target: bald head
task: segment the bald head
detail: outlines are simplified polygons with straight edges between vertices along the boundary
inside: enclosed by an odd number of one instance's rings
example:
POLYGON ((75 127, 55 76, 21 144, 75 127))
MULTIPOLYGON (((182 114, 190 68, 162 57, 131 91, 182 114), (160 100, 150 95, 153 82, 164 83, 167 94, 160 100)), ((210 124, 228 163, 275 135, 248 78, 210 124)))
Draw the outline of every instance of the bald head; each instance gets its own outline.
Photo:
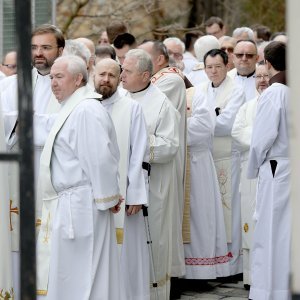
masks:
POLYGON ((94 80, 94 84, 96 91, 102 95, 104 100, 105 99, 110 98, 116 91, 118 87, 120 80, 120 73, 121 71, 120 66, 115 60, 108 58, 106 58, 101 60, 97 63, 95 67, 94 80))
POLYGON ((89 71, 91 71, 93 67, 95 60, 95 46, 92 40, 91 40, 87 38, 81 37, 74 40, 84 44, 89 50, 91 54, 90 58, 89 59, 88 65, 89 67, 89 71))

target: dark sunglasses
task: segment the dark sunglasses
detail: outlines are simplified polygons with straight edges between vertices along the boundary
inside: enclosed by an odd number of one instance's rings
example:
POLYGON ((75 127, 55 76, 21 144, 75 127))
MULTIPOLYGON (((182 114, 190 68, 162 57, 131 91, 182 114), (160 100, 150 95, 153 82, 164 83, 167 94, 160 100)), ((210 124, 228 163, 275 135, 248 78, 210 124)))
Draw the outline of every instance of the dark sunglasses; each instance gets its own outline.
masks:
POLYGON ((258 54, 246 53, 234 53, 235 56, 239 59, 240 59, 244 56, 248 59, 252 59, 253 57, 257 55, 258 54))
POLYGON ((226 52, 227 51, 229 53, 233 53, 234 49, 233 47, 221 47, 221 51, 222 50, 226 52))

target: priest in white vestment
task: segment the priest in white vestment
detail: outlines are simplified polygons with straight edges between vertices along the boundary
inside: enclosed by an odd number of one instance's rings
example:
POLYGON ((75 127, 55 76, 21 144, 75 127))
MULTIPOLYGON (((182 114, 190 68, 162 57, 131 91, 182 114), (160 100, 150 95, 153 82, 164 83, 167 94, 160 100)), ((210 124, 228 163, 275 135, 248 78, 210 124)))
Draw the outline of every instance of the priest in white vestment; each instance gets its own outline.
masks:
POLYGON ((101 102, 111 116, 115 127, 120 153, 119 173, 120 175, 120 192, 126 206, 122 206, 120 212, 114 215, 117 232, 117 240, 121 247, 120 269, 121 279, 121 294, 120 299, 129 300, 146 300, 150 299, 150 284, 149 255, 143 213, 141 209, 143 205, 148 206, 148 171, 142 169, 149 165, 147 162, 148 138, 146 125, 141 105, 137 102, 128 97, 121 95, 118 87, 120 80, 120 65, 114 60, 107 58, 98 62, 95 67, 94 80, 95 90, 102 95, 101 102), (144 175, 146 175, 146 182, 144 175))
MULTIPOLYGON (((123 66, 123 71, 121 75, 123 87, 128 90, 128 96, 140 103, 142 107, 146 121, 150 149, 149 160, 151 167, 149 203, 149 221, 152 240, 152 244, 154 263, 155 279, 158 286, 151 289, 151 299, 154 299, 157 291, 159 300, 169 300, 171 270, 172 262, 172 217, 174 201, 172 192, 174 189, 172 177, 176 174, 175 163, 176 154, 179 148, 179 126, 180 116, 178 112, 172 105, 166 96, 156 87, 150 81, 152 70, 151 56, 142 49, 137 49, 128 51, 123 66)), ((151 280, 153 283, 153 276, 151 280)))
MULTIPOLYGON (((241 205, 242 231, 243 262, 243 281, 246 288, 249 288, 251 284, 251 253, 253 237, 254 225, 253 215, 255 206, 256 192, 256 187, 257 183, 256 179, 247 179, 248 158, 253 126, 256 114, 256 110, 259 97, 258 96, 253 99, 243 104, 236 115, 232 130, 232 136, 236 144, 238 149, 241 153, 241 178, 240 183, 241 205)), ((256 88, 259 94, 260 94, 268 87, 269 75, 263 62, 257 65, 255 74, 256 82, 256 88)))
POLYGON ((166 47, 162 42, 156 41, 149 41, 139 46, 139 48, 148 52, 151 56, 153 67, 153 75, 151 79, 151 83, 164 93, 170 101, 175 109, 180 113, 179 134, 179 142, 180 148, 176 155, 175 171, 175 175, 172 176, 174 189, 172 190, 174 202, 172 217, 173 217, 172 233, 172 266, 171 277, 180 277, 185 274, 184 253, 182 233, 183 210, 184 204, 184 182, 186 151, 186 90, 182 72, 175 67, 169 67, 169 55, 166 47))
POLYGON ((245 101, 245 97, 242 88, 233 81, 227 74, 227 65, 228 59, 227 55, 224 51, 217 49, 212 49, 204 56, 205 70, 211 81, 200 86, 217 116, 214 134, 213 156, 219 181, 221 197, 223 205, 228 247, 229 252, 232 257, 230 261, 230 275, 242 273, 242 256, 241 217, 240 195, 239 193, 240 173, 240 154, 235 145, 232 141, 231 132, 235 117, 240 107, 245 101))
MULTIPOLYGON (((31 42, 32 62, 33 67, 32 74, 33 96, 33 110, 37 113, 46 113, 49 102, 52 94, 51 89, 51 84, 49 75, 51 66, 56 58, 60 56, 63 50, 65 43, 64 37, 62 33, 55 25, 45 24, 33 29, 31 42)), ((17 84, 17 76, 13 75, 6 79, 4 79, 6 88, 1 93, 1 100, 3 108, 5 127, 5 133, 9 146, 9 150, 13 152, 18 151, 18 140, 15 131, 17 116, 18 105, 17 84)), ((12 223, 12 245, 13 255, 14 275, 15 299, 19 299, 18 291, 19 291, 19 217, 19 213, 11 213, 12 223)), ((18 165, 15 163, 10 163, 9 169, 11 206, 15 212, 19 210, 18 173, 18 165)), ((43 147, 36 144, 34 146, 34 161, 35 183, 35 193, 37 196, 37 177, 39 170, 40 157, 43 147)), ((36 200, 36 225, 40 226, 40 220, 41 206, 36 200)))
POLYGON ((42 199, 42 218, 37 244, 37 287, 38 299, 56 300, 61 299, 120 299, 119 288, 118 256, 113 217, 111 210, 115 211, 119 210, 118 166, 119 154, 114 127, 110 117, 100 103, 101 95, 90 91, 86 84, 88 79, 86 66, 83 60, 76 56, 64 56, 57 59, 52 66, 50 75, 53 94, 61 104, 61 108, 57 116, 36 115, 36 120, 40 126, 36 129, 37 142, 42 144, 46 134, 42 131, 49 132, 41 158, 40 171, 40 184, 42 199))
POLYGON ((249 298, 257 300, 285 300, 290 299, 289 291, 291 226, 291 215, 289 197, 290 184, 289 145, 289 89, 286 85, 285 74, 286 65, 285 61, 286 53, 286 45, 280 42, 271 42, 264 50, 266 65, 270 77, 269 81, 270 87, 265 90, 260 97, 257 108, 256 118, 254 124, 249 156, 248 178, 258 178, 258 183, 255 213, 256 224, 254 229, 252 259, 252 282, 249 298))
POLYGON ((187 172, 187 179, 186 194, 189 194, 190 201, 191 229, 191 243, 184 244, 185 255, 186 273, 185 278, 190 279, 214 279, 218 277, 225 277, 230 275, 229 263, 231 256, 228 252, 222 203, 217 176, 214 163, 212 156, 212 147, 216 116, 200 87, 193 87, 188 90, 188 107, 187 132, 188 156, 190 167, 190 172, 187 172))
POLYGON ((235 82, 243 87, 246 98, 246 102, 252 99, 257 95, 255 80, 255 74, 256 64, 259 57, 257 53, 257 47, 254 41, 250 40, 239 40, 234 48, 233 61, 235 68, 228 72, 228 75, 235 80, 235 82))

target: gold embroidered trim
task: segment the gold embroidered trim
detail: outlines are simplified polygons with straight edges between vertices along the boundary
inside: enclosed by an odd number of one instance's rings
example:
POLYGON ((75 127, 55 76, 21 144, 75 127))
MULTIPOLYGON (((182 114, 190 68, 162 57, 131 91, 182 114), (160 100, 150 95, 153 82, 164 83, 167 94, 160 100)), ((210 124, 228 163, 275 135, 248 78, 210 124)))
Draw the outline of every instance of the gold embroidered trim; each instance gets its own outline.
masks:
POLYGON ((14 289, 12 288, 8 291, 3 290, 5 289, 0 289, 0 299, 7 300, 14 300, 14 289))
POLYGON ((95 199, 95 202, 98 203, 105 203, 110 202, 112 201, 120 198, 120 195, 118 194, 116 195, 115 195, 103 198, 99 198, 95 199))
POLYGON ((37 292, 37 295, 47 295, 47 290, 37 290, 36 294, 37 292))
POLYGON ((116 233, 117 243, 119 244, 123 244, 123 229, 121 228, 116 228, 116 233))
POLYGON ((149 163, 153 162, 154 160, 154 149, 155 139, 154 135, 150 135, 149 140, 149 152, 150 150, 149 157, 149 163))
MULTIPOLYGON (((10 200, 10 231, 13 231, 12 220, 12 213, 16 213, 14 214, 19 215, 19 210, 17 206, 13 207, 13 202, 14 201, 10 200)), ((1 298, 1 294, 0 296, 1 298)))
POLYGON ((39 217, 38 219, 36 219, 35 227, 36 225, 36 227, 41 226, 41 220, 39 217))
MULTIPOLYGON (((171 276, 168 274, 166 274, 166 277, 159 280, 157 280, 157 286, 160 287, 164 286, 168 281, 170 281, 171 276)), ((152 281, 150 287, 153 287, 153 284, 152 281)))
POLYGON ((244 232, 247 233, 249 229, 249 225, 246 223, 245 222, 243 229, 244 227, 244 232))

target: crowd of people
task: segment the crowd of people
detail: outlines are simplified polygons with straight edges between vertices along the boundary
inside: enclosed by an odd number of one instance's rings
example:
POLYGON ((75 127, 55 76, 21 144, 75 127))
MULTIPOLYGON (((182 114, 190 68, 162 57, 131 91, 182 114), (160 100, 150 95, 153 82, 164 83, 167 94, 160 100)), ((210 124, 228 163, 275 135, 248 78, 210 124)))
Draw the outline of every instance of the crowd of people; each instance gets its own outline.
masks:
MULTIPOLYGON (((66 40, 57 26, 45 24, 33 30, 31 39, 33 91, 33 114, 37 267, 37 300, 75 299, 106 300, 164 300, 180 298, 180 279, 190 279, 243 278, 245 288, 250 289, 249 300, 289 300, 290 247, 289 166, 288 132, 289 114, 289 89, 286 82, 286 55, 287 35, 282 32, 271 35, 269 28, 261 25, 236 28, 230 36, 226 36, 226 27, 220 17, 211 17, 205 23, 205 33, 195 31, 186 33, 184 41, 173 35, 163 40, 145 40, 139 43, 123 22, 114 21, 101 33, 97 44, 85 37, 66 40)), ((18 168, 15 163, 0 164, 0 247, 0 295, 10 299, 20 299, 20 273, 18 168)), ((0 151, 18 152, 18 109, 16 51, 11 51, 4 57, 0 70, 0 151)))

